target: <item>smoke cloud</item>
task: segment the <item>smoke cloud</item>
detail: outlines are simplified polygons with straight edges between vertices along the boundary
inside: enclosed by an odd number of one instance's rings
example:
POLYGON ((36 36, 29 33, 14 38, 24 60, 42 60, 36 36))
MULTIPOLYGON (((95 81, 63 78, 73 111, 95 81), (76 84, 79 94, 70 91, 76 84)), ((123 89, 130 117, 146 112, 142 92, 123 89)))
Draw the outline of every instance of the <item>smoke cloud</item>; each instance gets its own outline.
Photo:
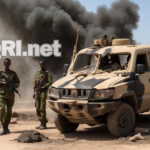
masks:
MULTIPOLYGON (((79 24, 82 25, 82 31, 80 35, 78 49, 85 47, 93 46, 93 40, 97 38, 102 38, 102 36, 106 34, 109 36, 113 34, 120 38, 130 38, 133 44, 134 43, 132 31, 138 27, 139 15, 138 13, 139 7, 137 4, 128 0, 120 0, 112 3, 110 8, 103 6, 99 6, 97 9, 97 13, 87 12, 84 6, 81 5, 78 1, 70 0, 25 0, 27 1, 19 0, 0 0, 0 20, 5 23, 6 28, 10 28, 17 37, 18 38, 23 40, 24 46, 28 43, 35 43, 42 44, 47 43, 52 44, 54 39, 58 39, 62 45, 62 58, 49 57, 51 58, 44 58, 47 62, 49 70, 56 74, 58 74, 57 78, 62 76, 62 72, 63 64, 70 63, 73 47, 75 43, 76 35, 76 31, 79 24)), ((36 58, 38 60, 42 58, 36 58)))
MULTIPOLYGON (((99 6, 96 13, 88 12, 86 11, 85 7, 80 4, 80 2, 72 0, 6 0, 0 0, 0 39, 12 39, 14 40, 19 39, 23 40, 24 50, 26 49, 26 45, 32 43, 37 43, 41 45, 47 43, 52 44, 54 40, 59 40, 62 45, 61 51, 62 53, 62 58, 57 58, 53 56, 49 58, 13 58, 12 65, 18 73, 21 78, 21 93, 24 93, 24 96, 27 96, 25 91, 28 89, 33 92, 32 88, 32 81, 34 77, 35 73, 39 68, 38 61, 41 59, 45 59, 47 62, 47 69, 49 69, 52 74, 54 81, 62 76, 62 72, 63 64, 70 63, 71 58, 76 38, 76 32, 78 25, 82 25, 80 37, 79 36, 78 50, 85 47, 89 47, 94 45, 94 39, 101 38, 106 34, 109 36, 114 33, 118 38, 130 38, 131 42, 135 44, 132 31, 138 27, 139 16, 138 12, 139 6, 133 2, 129 0, 119 0, 111 4, 110 9, 105 6, 99 6)), ((1 63, 0 67, 2 67, 1 63)))

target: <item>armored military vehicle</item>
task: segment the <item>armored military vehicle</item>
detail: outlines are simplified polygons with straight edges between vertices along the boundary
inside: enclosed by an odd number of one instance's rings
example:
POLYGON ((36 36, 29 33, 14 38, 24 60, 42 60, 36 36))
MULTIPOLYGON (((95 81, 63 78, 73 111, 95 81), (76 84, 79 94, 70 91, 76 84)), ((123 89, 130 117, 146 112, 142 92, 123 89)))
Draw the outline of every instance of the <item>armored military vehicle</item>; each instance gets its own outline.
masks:
POLYGON ((47 105, 54 111, 55 111, 57 115, 55 118, 55 124, 58 130, 64 133, 67 132, 72 132, 77 129, 79 124, 87 124, 92 126, 102 124, 107 124, 108 129, 112 135, 120 137, 122 136, 126 136, 134 130, 135 122, 135 118, 136 114, 144 112, 150 110, 150 45, 131 45, 129 39, 115 39, 114 34, 109 41, 105 35, 102 39, 98 39, 94 41, 94 47, 85 48, 77 53, 76 52, 77 41, 76 43, 72 60, 70 65, 64 65, 64 77, 55 82, 50 89, 47 101, 47 105))

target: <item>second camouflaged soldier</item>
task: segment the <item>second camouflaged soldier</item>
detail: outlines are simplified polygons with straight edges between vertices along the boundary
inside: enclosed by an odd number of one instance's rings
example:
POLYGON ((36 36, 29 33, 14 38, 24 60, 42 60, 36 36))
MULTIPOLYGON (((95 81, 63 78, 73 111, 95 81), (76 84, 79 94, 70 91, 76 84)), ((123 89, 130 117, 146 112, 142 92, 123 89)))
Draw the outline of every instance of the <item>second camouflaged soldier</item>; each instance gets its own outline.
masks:
MULTIPOLYGON (((1 81, 0 79, 0 117, 1 123, 3 127, 3 131, 0 134, 1 135, 7 134, 10 133, 9 128, 8 130, 8 126, 11 120, 12 112, 12 108, 14 104, 15 95, 13 89, 11 92, 9 89, 9 84, 6 83, 6 80, 5 82, 3 78, 1 81)), ((11 60, 7 58, 4 61, 5 69, 4 71, 0 71, 0 76, 4 76, 8 79, 14 84, 15 88, 18 88, 20 83, 20 81, 18 77, 16 72, 9 69, 9 68, 11 64, 11 60)))
POLYGON ((38 118, 41 122, 41 124, 38 128, 37 126, 36 129, 47 129, 46 124, 48 121, 46 117, 46 102, 47 94, 49 87, 52 83, 52 78, 50 72, 46 70, 46 62, 44 61, 40 61, 40 65, 41 69, 39 71, 38 70, 34 79, 34 93, 33 98, 37 99, 36 100, 36 110, 38 118))

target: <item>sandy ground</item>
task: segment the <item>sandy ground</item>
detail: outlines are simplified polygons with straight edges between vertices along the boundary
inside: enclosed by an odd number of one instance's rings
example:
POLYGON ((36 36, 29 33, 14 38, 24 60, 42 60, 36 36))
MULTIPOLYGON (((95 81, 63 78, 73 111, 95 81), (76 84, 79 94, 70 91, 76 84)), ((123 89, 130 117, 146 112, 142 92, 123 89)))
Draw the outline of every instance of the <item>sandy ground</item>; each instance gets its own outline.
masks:
MULTIPOLYGON (((55 127, 54 123, 53 122, 54 114, 48 107, 47 110, 47 114, 49 121, 47 125, 49 129, 43 130, 37 130, 42 133, 50 139, 45 141, 44 142, 27 144, 22 143, 18 143, 16 140, 21 133, 26 130, 34 130, 35 126, 39 125, 35 112, 34 103, 32 102, 25 102, 23 106, 22 103, 16 103, 13 110, 14 111, 18 113, 25 114, 29 117, 24 119, 19 119, 19 121, 15 124, 10 125, 11 134, 3 136, 0 136, 0 150, 25 150, 23 149, 32 150, 74 150, 78 149, 78 150, 82 149, 89 150, 95 150, 100 149, 107 150, 111 149, 112 150, 138 150, 136 149, 143 150, 149 150, 150 148, 150 136, 145 136, 145 140, 141 141, 133 142, 131 142, 127 139, 122 138, 118 139, 111 136, 107 128, 108 127, 104 125, 91 127, 87 125, 80 125, 76 132, 64 134, 61 134, 55 127)), ((147 114, 141 114, 138 118, 136 124, 137 128, 138 127, 150 128, 150 113, 145 113, 147 114)), ((0 127, 1 131, 2 127, 0 127)))

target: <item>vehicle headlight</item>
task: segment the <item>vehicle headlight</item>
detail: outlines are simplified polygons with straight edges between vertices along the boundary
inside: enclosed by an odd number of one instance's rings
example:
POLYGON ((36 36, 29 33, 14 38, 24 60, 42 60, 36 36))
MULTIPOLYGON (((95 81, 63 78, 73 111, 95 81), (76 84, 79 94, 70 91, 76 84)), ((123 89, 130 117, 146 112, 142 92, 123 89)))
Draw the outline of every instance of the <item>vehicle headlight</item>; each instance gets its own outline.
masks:
POLYGON ((101 91, 102 90, 96 90, 95 95, 94 93, 94 98, 100 98, 102 94, 101 91))
POLYGON ((104 90, 96 90, 93 97, 95 99, 106 98, 114 95, 114 93, 115 89, 108 89, 104 90))
POLYGON ((59 90, 59 89, 54 88, 50 88, 49 92, 49 96, 55 97, 59 97, 59 92, 58 94, 59 90))
POLYGON ((106 97, 110 97, 111 95, 111 90, 109 88, 108 90, 104 90, 103 95, 106 97))

